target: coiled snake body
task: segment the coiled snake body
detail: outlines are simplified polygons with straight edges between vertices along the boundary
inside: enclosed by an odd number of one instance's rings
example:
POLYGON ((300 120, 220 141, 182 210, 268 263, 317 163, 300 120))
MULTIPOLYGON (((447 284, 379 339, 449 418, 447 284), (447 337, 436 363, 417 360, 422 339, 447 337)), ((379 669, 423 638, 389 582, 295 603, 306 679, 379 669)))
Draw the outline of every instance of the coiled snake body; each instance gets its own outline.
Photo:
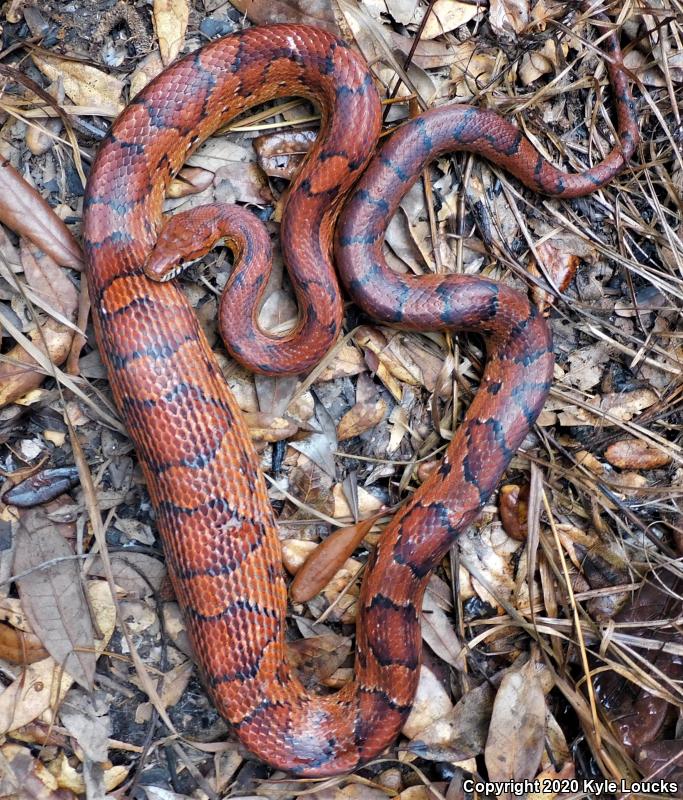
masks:
POLYGON ((615 33, 606 37, 610 76, 617 98, 619 144, 604 161, 583 174, 567 175, 549 165, 510 123, 490 112, 459 105, 434 110, 400 128, 365 171, 380 132, 380 102, 367 66, 342 41, 318 29, 294 24, 249 29, 209 44, 170 67, 130 102, 101 146, 88 183, 85 202, 84 239, 96 335, 117 404, 136 447, 153 502, 171 576, 205 682, 218 709, 251 752, 273 765, 301 775, 318 776, 348 771, 381 752, 397 735, 410 709, 420 669, 420 601, 430 573, 463 528, 475 518, 540 411, 549 389, 553 363, 549 327, 523 295, 495 281, 461 275, 406 277, 389 271, 382 257, 383 231, 398 203, 428 161, 444 151, 469 150, 500 164, 533 189, 563 198, 588 193, 610 180, 630 156, 637 142, 637 124, 615 33), (230 349, 241 361, 264 373, 303 371, 312 367, 336 339, 342 322, 342 304, 330 257, 335 219, 340 206, 361 174, 336 229, 336 254, 342 279, 355 301, 377 319, 421 330, 472 330, 484 334, 488 357, 481 386, 439 469, 413 496, 387 528, 370 560, 360 596, 355 680, 331 697, 308 693, 285 661, 286 586, 282 576, 276 524, 246 428, 192 310, 176 285, 149 280, 142 266, 157 274, 206 249, 222 235, 246 264, 237 264, 220 309, 230 349), (267 274, 268 235, 242 210, 211 207, 162 230, 162 204, 166 186, 188 156, 212 132, 249 107, 285 95, 310 97, 322 111, 321 135, 291 189, 281 225, 282 246, 301 309, 299 326, 281 341, 262 333, 254 321, 267 274), (208 241, 195 247, 182 233, 190 228, 208 241), (151 254, 159 237, 171 252, 151 254))

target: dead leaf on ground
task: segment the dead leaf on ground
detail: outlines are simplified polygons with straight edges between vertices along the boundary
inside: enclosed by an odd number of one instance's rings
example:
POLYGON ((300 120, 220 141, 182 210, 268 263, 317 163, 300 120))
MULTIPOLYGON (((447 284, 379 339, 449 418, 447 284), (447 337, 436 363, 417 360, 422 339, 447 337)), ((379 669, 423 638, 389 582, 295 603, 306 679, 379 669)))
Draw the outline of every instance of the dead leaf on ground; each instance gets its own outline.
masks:
POLYGON ((477 756, 484 752, 493 707, 494 691, 487 682, 468 692, 459 700, 451 711, 418 733, 409 746, 410 751, 421 758, 442 761, 460 761, 477 756))
POLYGON ((189 18, 189 6, 186 0, 154 0, 153 7, 153 17, 155 29, 159 42, 159 47, 162 61, 164 65, 168 65, 176 59, 182 48, 189 18))
MULTIPOLYGON (((31 722, 50 708, 57 709, 74 681, 59 664, 49 657, 21 669, 21 674, 0 693, 0 734, 22 727, 31 722)), ((103 637, 95 642, 95 660, 107 645, 114 629, 116 613, 109 587, 105 581, 90 581, 87 585, 87 593, 97 626, 103 637)))
POLYGON ((0 159, 0 221, 16 232, 26 237, 51 256, 59 265, 82 269, 82 255, 79 247, 70 231, 45 200, 11 165, 8 161, 0 159))
POLYGON ((659 449, 653 448, 641 439, 633 437, 621 440, 610 445, 605 451, 604 455, 607 461, 614 466, 624 469, 653 469, 665 466, 672 462, 671 456, 659 449))
POLYGON ((231 4, 241 12, 247 15, 254 24, 267 24, 284 22, 289 23, 299 23, 317 26, 339 35, 339 30, 330 0, 275 0, 231 0, 231 4))
POLYGON ((521 669, 510 671, 504 676, 495 698, 485 751, 485 759, 489 780, 498 781, 533 779, 538 771, 544 746, 546 713, 545 695, 538 674, 536 662, 531 658, 521 669))
POLYGON ((285 130, 258 137, 252 142, 256 152, 259 165, 266 175, 291 179, 301 165, 317 136, 317 131, 310 129, 300 129, 296 130, 285 130))
POLYGON ((91 689, 95 668, 94 635, 90 615, 82 586, 79 562, 68 558, 74 555, 71 546, 48 519, 44 507, 22 512, 20 520, 14 566, 17 574, 31 570, 30 574, 16 581, 22 603, 33 630, 53 658, 83 687, 91 689), (40 566, 56 559, 62 560, 44 568, 40 566))
POLYGON ((112 110, 115 117, 124 107, 122 96, 124 85, 121 80, 95 67, 81 62, 64 59, 33 52, 32 58, 37 67, 52 81, 61 81, 67 96, 77 105, 94 106, 112 110))
POLYGON ((8 798, 22 798, 26 800, 76 800, 76 795, 61 788, 58 781, 40 759, 35 757, 29 748, 13 743, 7 742, 0 747, 0 796, 8 798))
POLYGON ((430 725, 452 711, 452 704, 449 693, 444 687, 432 670, 423 664, 420 669, 420 675, 415 699, 410 713, 402 729, 403 734, 412 740, 430 725))

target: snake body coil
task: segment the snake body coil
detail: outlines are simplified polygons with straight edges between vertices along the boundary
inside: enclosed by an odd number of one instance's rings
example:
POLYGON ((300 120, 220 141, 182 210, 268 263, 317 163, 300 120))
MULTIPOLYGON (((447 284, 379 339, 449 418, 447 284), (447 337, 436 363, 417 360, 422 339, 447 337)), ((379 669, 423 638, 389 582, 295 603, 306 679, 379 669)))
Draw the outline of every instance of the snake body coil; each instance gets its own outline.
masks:
POLYGON ((85 202, 84 239, 96 335, 117 404, 136 447, 156 512, 169 570, 203 676, 217 708, 251 751, 272 765, 309 777, 348 771, 382 751, 397 735, 410 709, 420 669, 420 603, 430 573, 462 529, 476 517, 542 407, 550 385, 553 361, 549 328, 523 295, 495 281, 466 276, 401 277, 388 269, 382 257, 383 232, 394 209, 426 163, 440 152, 467 149, 502 165, 533 189, 564 198, 586 193, 609 181, 631 155, 637 140, 637 125, 615 34, 606 36, 610 75, 617 99, 620 143, 604 161, 587 172, 568 176, 549 165, 511 124, 492 113, 460 105, 435 110, 401 128, 364 172, 380 131, 380 102, 367 66, 345 44, 326 32, 296 24, 250 29, 209 44, 170 67, 130 102, 101 146, 88 183, 85 202), (281 341, 259 332, 255 312, 266 282, 268 241, 243 211, 210 209, 195 227, 212 231, 216 215, 225 217, 229 243, 247 263, 233 275, 221 310, 233 353, 261 373, 296 372, 311 368, 337 338, 342 319, 342 304, 330 258, 334 221, 341 203, 364 171, 336 228, 336 251, 343 280, 356 301, 376 318, 411 328, 479 331, 486 338, 487 364, 480 388, 438 471, 413 496, 388 527, 370 560, 360 596, 355 680, 333 696, 316 696, 304 688, 285 661, 286 586, 282 574, 276 524, 246 427, 188 302, 173 284, 150 281, 143 266, 176 259, 152 253, 162 230, 162 203, 166 187, 190 153, 216 129, 251 106, 285 95, 310 97, 322 110, 321 135, 292 187, 282 222, 283 251, 302 311, 299 326, 281 341))

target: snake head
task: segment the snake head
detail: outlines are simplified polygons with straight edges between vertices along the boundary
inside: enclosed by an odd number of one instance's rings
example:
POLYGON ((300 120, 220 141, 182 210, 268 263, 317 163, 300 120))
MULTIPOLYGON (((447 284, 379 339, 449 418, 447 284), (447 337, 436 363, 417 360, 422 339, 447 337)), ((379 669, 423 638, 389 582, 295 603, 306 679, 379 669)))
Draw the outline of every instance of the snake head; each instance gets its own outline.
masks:
POLYGON ((174 278, 182 272, 186 267, 206 254, 213 244, 208 244, 195 225, 190 224, 184 212, 170 218, 161 230, 155 247, 144 266, 145 274, 152 280, 159 282, 165 282, 174 278))

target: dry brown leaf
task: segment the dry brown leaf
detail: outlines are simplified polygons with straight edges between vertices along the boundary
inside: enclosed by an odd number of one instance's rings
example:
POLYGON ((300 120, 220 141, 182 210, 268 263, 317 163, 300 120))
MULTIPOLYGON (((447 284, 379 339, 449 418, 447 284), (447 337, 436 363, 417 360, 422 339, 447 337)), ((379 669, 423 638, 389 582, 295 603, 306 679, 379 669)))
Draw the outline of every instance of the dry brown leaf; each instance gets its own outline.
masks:
POLYGON ((499 490, 499 510, 501 522, 507 535, 518 541, 526 541, 528 530, 528 509, 529 485, 518 486, 514 484, 506 484, 499 490))
POLYGON ((524 55, 521 62, 519 72, 522 83, 527 86, 537 80, 542 76, 553 72, 557 68, 558 53, 561 51, 566 58, 568 51, 567 44, 563 44, 561 48, 557 48, 557 42, 552 39, 548 39, 541 49, 532 51, 524 55))
POLYGON ((38 638, 34 633, 26 632, 0 621, 0 658, 14 664, 30 664, 43 659, 49 655, 38 638))
POLYGON ((411 711, 402 729, 403 734, 412 740, 430 725, 452 711, 452 705, 449 694, 433 672, 423 664, 420 669, 420 675, 416 694, 411 711))
POLYGON ((334 577, 338 571, 359 545, 374 523, 374 517, 351 526, 340 528, 333 532, 312 551, 302 566, 297 570, 295 578, 290 587, 290 595, 293 602, 306 602, 320 592, 334 577))
POLYGON ((148 83, 163 71, 164 67, 160 53, 154 50, 142 59, 137 66, 130 79, 130 96, 132 100, 148 83))
POLYGON ((507 672, 503 678, 495 698, 485 751, 485 759, 489 780, 498 781, 532 779, 538 771, 544 746, 546 714, 545 698, 535 661, 531 658, 521 669, 507 672))
POLYGON ((337 428, 337 435, 339 442, 359 435, 379 424, 385 416, 387 409, 387 403, 380 398, 373 402, 360 402, 355 404, 341 419, 337 428))
POLYGON ((114 116, 120 112, 124 106, 121 98, 124 85, 122 81, 109 74, 90 65, 75 61, 44 55, 40 55, 34 52, 31 57, 38 68, 52 81, 56 82, 61 81, 67 96, 77 105, 92 106, 98 106, 111 109, 114 116))
POLYGON ((159 695, 165 708, 172 707, 181 699, 194 672, 194 662, 188 659, 164 673, 162 686, 159 695))
POLYGON ((438 719, 418 734, 411 742, 409 748, 412 753, 422 758, 441 761, 461 761, 481 754, 484 750, 493 706, 494 692, 487 682, 465 694, 458 702, 450 713, 438 719))
MULTIPOLYGON (((92 768, 92 762, 86 761, 82 768, 82 772, 72 765, 64 751, 60 751, 58 755, 49 765, 50 772, 54 775, 62 792, 73 793, 73 798, 80 798, 86 796, 86 786, 85 773, 92 768)), ((99 764, 97 777, 101 782, 102 786, 106 792, 110 792, 120 785, 128 776, 130 769, 130 765, 119 765, 111 766, 110 762, 105 762, 106 768, 99 773, 99 764)), ((92 779, 88 785, 88 790, 93 784, 92 779)), ((60 795, 59 800, 63 800, 63 795, 60 795)))
POLYGON ((213 182, 214 178, 214 174, 207 170, 196 167, 184 167, 177 176, 173 179, 166 192, 167 197, 173 199, 179 199, 193 194, 197 194, 209 188, 213 182))
POLYGON ((306 686, 313 686, 323 682, 332 676, 348 657, 351 651, 351 639, 330 632, 326 634, 296 640, 288 643, 288 662, 297 669, 300 678, 306 686))
POLYGON ((317 131, 310 129, 298 129, 281 131, 258 137, 253 142, 259 165, 267 175, 289 179, 296 173, 316 138, 317 131))
POLYGON ((16 232, 32 241, 53 258, 59 265, 82 269, 82 255, 79 247, 70 231, 39 193, 15 170, 7 160, 0 160, 0 221, 16 232))
POLYGON ((496 53, 485 51, 480 43, 473 38, 469 38, 454 47, 451 60, 450 73, 454 88, 459 96, 467 96, 477 93, 480 89, 488 84, 496 68, 496 53))
POLYGON ((74 285, 69 279, 64 270, 48 255, 31 242, 22 239, 20 248, 22 262, 27 283, 34 291, 35 295, 42 300, 48 313, 52 311, 56 312, 70 322, 75 320, 78 308, 78 294, 74 285))
POLYGON ((653 448, 641 439, 635 438, 623 439, 610 445, 605 451, 604 456, 609 463, 619 468, 634 469, 653 469, 671 464, 671 457, 660 449, 653 448))
POLYGON ((70 800, 60 791, 58 782, 39 758, 34 757, 30 749, 13 743, 5 743, 0 749, 0 797, 11 799, 15 798, 23 800, 70 800))
POLYGON ((231 4, 241 12, 247 15, 252 22, 258 25, 283 22, 288 23, 299 23, 308 24, 323 28, 337 35, 340 34, 330 0, 230 0, 231 4))
POLYGON ((77 690, 72 690, 60 710, 60 721, 69 734, 79 745, 87 758, 94 762, 99 763, 105 762, 108 757, 108 741, 110 733, 110 724, 107 714, 108 708, 102 698, 77 690))
MULTIPOLYGON (((0 364, 0 407, 18 401, 30 391, 37 388, 45 379, 45 372, 36 369, 36 362, 21 345, 16 345, 5 355, 5 359, 0 364)), ((58 365, 67 358, 74 334, 53 321, 49 319, 41 329, 35 329, 29 334, 29 338, 41 353, 45 353, 46 348, 51 362, 58 365)))
POLYGON ((499 35, 505 35, 509 36, 510 32, 518 34, 524 32, 530 21, 529 10, 529 0, 490 0, 489 21, 494 31, 499 35))
POLYGON ((261 412, 250 413, 244 412, 244 418, 248 427, 251 438, 257 442, 275 442, 289 439, 297 433, 299 427, 292 421, 272 414, 261 412))
POLYGON ((22 512, 20 519, 14 565, 15 573, 33 570, 30 574, 16 581, 23 607, 33 630, 55 661, 61 664, 71 677, 85 688, 91 688, 95 669, 94 636, 90 615, 82 587, 79 562, 68 558, 73 555, 73 549, 48 518, 44 507, 22 512), (66 559, 45 568, 36 568, 55 559, 66 559))
POLYGON ((186 0, 154 0, 153 7, 153 17, 155 29, 159 42, 159 47, 162 61, 164 65, 168 65, 177 58, 183 45, 189 17, 189 6, 186 0))
MULTIPOLYGON (((0 693, 0 735, 30 723, 50 708, 58 708, 66 693, 73 683, 73 679, 65 672, 62 666, 50 657, 24 668, 19 676, 0 693)), ((108 643, 113 632, 116 618, 116 611, 109 587, 105 581, 90 581, 87 585, 87 593, 97 626, 104 638, 95 642, 95 659, 101 653, 108 643)))
MULTIPOLYGON (((123 590, 127 599, 145 599, 155 592, 160 590, 163 582, 167 575, 165 565, 163 561, 143 553, 128 552, 110 554, 112 572, 116 585, 123 590)), ((90 563, 89 576, 106 577, 99 556, 96 556, 90 563)))
MULTIPOLYGON (((368 517, 377 512, 384 507, 381 500, 362 487, 358 487, 357 491, 358 507, 357 505, 358 514, 363 517, 368 517)), ((333 516, 336 519, 345 519, 353 516, 352 512, 344 493, 342 484, 336 484, 333 488, 334 505, 333 516)))
POLYGON ((358 348, 349 343, 344 343, 336 350, 334 359, 323 371, 318 377, 318 381, 322 382, 334 380, 335 378, 344 376, 348 377, 362 373, 367 369, 362 354, 358 348))
POLYGON ((422 31, 422 39, 429 40, 462 26, 474 19, 480 11, 477 4, 455 0, 436 0, 432 8, 431 13, 422 31))
POLYGON ((435 602, 430 593, 426 593, 423 600, 421 623, 422 636, 433 652, 447 663, 458 669, 464 669, 464 659, 463 646, 455 632, 453 622, 439 605, 435 602))
MULTIPOLYGON (((536 253, 542 264, 543 270, 560 292, 565 292, 574 277, 580 260, 578 255, 570 251, 565 247, 557 247, 552 241, 544 241, 536 246, 536 253)), ((541 311, 553 303, 553 295, 534 285, 532 292, 532 298, 541 311)), ((543 272, 533 257, 529 264, 529 272, 536 277, 542 277, 543 272)))

